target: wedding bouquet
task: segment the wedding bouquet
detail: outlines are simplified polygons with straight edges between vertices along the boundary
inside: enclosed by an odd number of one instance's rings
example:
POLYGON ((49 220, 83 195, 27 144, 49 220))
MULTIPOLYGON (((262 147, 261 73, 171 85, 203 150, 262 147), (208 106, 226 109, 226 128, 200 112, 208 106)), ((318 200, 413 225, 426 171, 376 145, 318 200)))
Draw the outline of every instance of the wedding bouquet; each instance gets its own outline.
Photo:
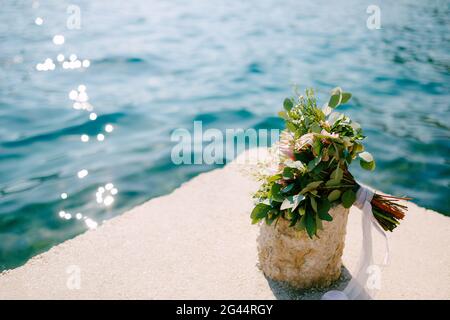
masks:
MULTIPOLYGON (((358 190, 362 188, 349 171, 349 165, 358 157, 361 167, 367 170, 375 170, 375 162, 371 154, 365 150, 362 141, 364 137, 360 125, 334 109, 350 100, 352 95, 339 88, 334 88, 328 103, 322 108, 318 107, 316 98, 312 89, 306 90, 306 94, 296 99, 288 98, 284 100, 284 110, 278 114, 285 120, 286 128, 281 134, 279 143, 274 147, 279 151, 275 161, 267 165, 259 172, 258 177, 262 184, 258 191, 253 195, 257 203, 251 214, 252 223, 256 223, 263 220, 269 225, 280 219, 285 219, 293 229, 300 231, 305 230, 312 239, 322 227, 322 221, 333 221, 329 212, 332 207, 339 205, 349 209, 357 198, 358 190)), ((392 231, 404 216, 407 208, 397 201, 408 199, 374 193, 370 201, 373 216, 382 229, 392 231)))

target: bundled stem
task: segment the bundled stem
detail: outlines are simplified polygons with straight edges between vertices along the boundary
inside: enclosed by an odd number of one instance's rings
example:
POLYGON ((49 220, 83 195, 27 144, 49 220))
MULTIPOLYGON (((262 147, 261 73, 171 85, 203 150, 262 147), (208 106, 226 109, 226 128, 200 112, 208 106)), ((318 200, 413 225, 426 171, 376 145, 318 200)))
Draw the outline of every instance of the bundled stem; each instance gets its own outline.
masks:
POLYGON ((410 198, 405 198, 383 195, 375 193, 373 197, 371 202, 373 215, 384 230, 389 231, 393 231, 397 226, 400 222, 398 221, 404 218, 407 208, 408 207, 398 202, 401 200, 410 200, 410 198))
MULTIPOLYGON (((372 211, 373 215, 380 225, 385 231, 393 231, 404 217, 408 207, 398 202, 404 200, 411 200, 411 198, 403 197, 399 197, 374 193, 371 201, 372 211)), ((350 172, 346 170, 344 175, 347 180, 359 186, 355 180, 350 172)))

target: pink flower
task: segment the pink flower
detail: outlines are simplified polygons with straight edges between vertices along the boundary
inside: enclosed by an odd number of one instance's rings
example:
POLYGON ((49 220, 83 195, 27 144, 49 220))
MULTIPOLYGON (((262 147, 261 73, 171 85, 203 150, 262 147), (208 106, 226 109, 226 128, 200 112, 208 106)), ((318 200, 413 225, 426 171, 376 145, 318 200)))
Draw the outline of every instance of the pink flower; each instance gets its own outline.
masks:
POLYGON ((288 131, 283 131, 280 136, 279 147, 279 151, 285 156, 291 159, 294 159, 294 137, 292 133, 288 131))
POLYGON ((337 133, 330 133, 327 131, 323 129, 321 132, 321 136, 322 135, 332 138, 339 138, 339 134, 337 133))
POLYGON ((308 133, 301 136, 296 142, 295 146, 297 150, 301 150, 302 149, 306 146, 310 146, 313 144, 314 138, 314 134, 312 133, 308 133))

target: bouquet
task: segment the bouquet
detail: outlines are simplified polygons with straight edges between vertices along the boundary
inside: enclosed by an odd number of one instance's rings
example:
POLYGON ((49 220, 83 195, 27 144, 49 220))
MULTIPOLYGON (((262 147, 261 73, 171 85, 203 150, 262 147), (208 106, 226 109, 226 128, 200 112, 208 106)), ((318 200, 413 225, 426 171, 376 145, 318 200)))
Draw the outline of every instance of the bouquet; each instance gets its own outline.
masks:
MULTIPOLYGON (((284 100, 284 111, 279 112, 279 116, 285 120, 286 128, 280 135, 280 142, 274 147, 278 150, 276 160, 264 166, 257 176, 262 183, 255 195, 256 204, 251 214, 252 223, 256 223, 263 220, 269 225, 282 218, 289 222, 289 226, 300 231, 305 230, 312 239, 322 227, 322 221, 332 221, 332 217, 328 212, 333 206, 341 204, 344 208, 349 208, 355 203, 357 192, 361 187, 350 172, 349 167, 353 160, 359 159, 360 166, 367 170, 374 170, 376 165, 373 156, 365 150, 362 142, 364 138, 360 125, 346 116, 335 111, 338 106, 347 103, 351 98, 351 94, 338 87, 333 89, 328 103, 322 108, 318 107, 313 89, 307 89, 304 95, 296 99, 288 98, 284 100)), ((372 213, 378 224, 386 231, 392 231, 404 217, 407 207, 398 202, 409 199, 375 193, 371 199, 372 213)))

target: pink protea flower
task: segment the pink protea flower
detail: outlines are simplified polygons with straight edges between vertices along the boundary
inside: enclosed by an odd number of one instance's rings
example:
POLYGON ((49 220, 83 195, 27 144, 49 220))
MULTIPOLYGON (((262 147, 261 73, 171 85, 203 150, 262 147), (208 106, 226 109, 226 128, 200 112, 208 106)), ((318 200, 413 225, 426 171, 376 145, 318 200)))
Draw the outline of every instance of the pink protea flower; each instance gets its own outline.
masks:
POLYGON ((292 133, 288 131, 283 131, 280 136, 279 145, 279 150, 281 154, 289 158, 290 159, 294 159, 294 137, 292 133))
POLYGON ((314 138, 314 134, 312 133, 308 133, 303 135, 295 142, 295 148, 296 150, 300 150, 307 146, 311 146, 313 144, 314 138))

